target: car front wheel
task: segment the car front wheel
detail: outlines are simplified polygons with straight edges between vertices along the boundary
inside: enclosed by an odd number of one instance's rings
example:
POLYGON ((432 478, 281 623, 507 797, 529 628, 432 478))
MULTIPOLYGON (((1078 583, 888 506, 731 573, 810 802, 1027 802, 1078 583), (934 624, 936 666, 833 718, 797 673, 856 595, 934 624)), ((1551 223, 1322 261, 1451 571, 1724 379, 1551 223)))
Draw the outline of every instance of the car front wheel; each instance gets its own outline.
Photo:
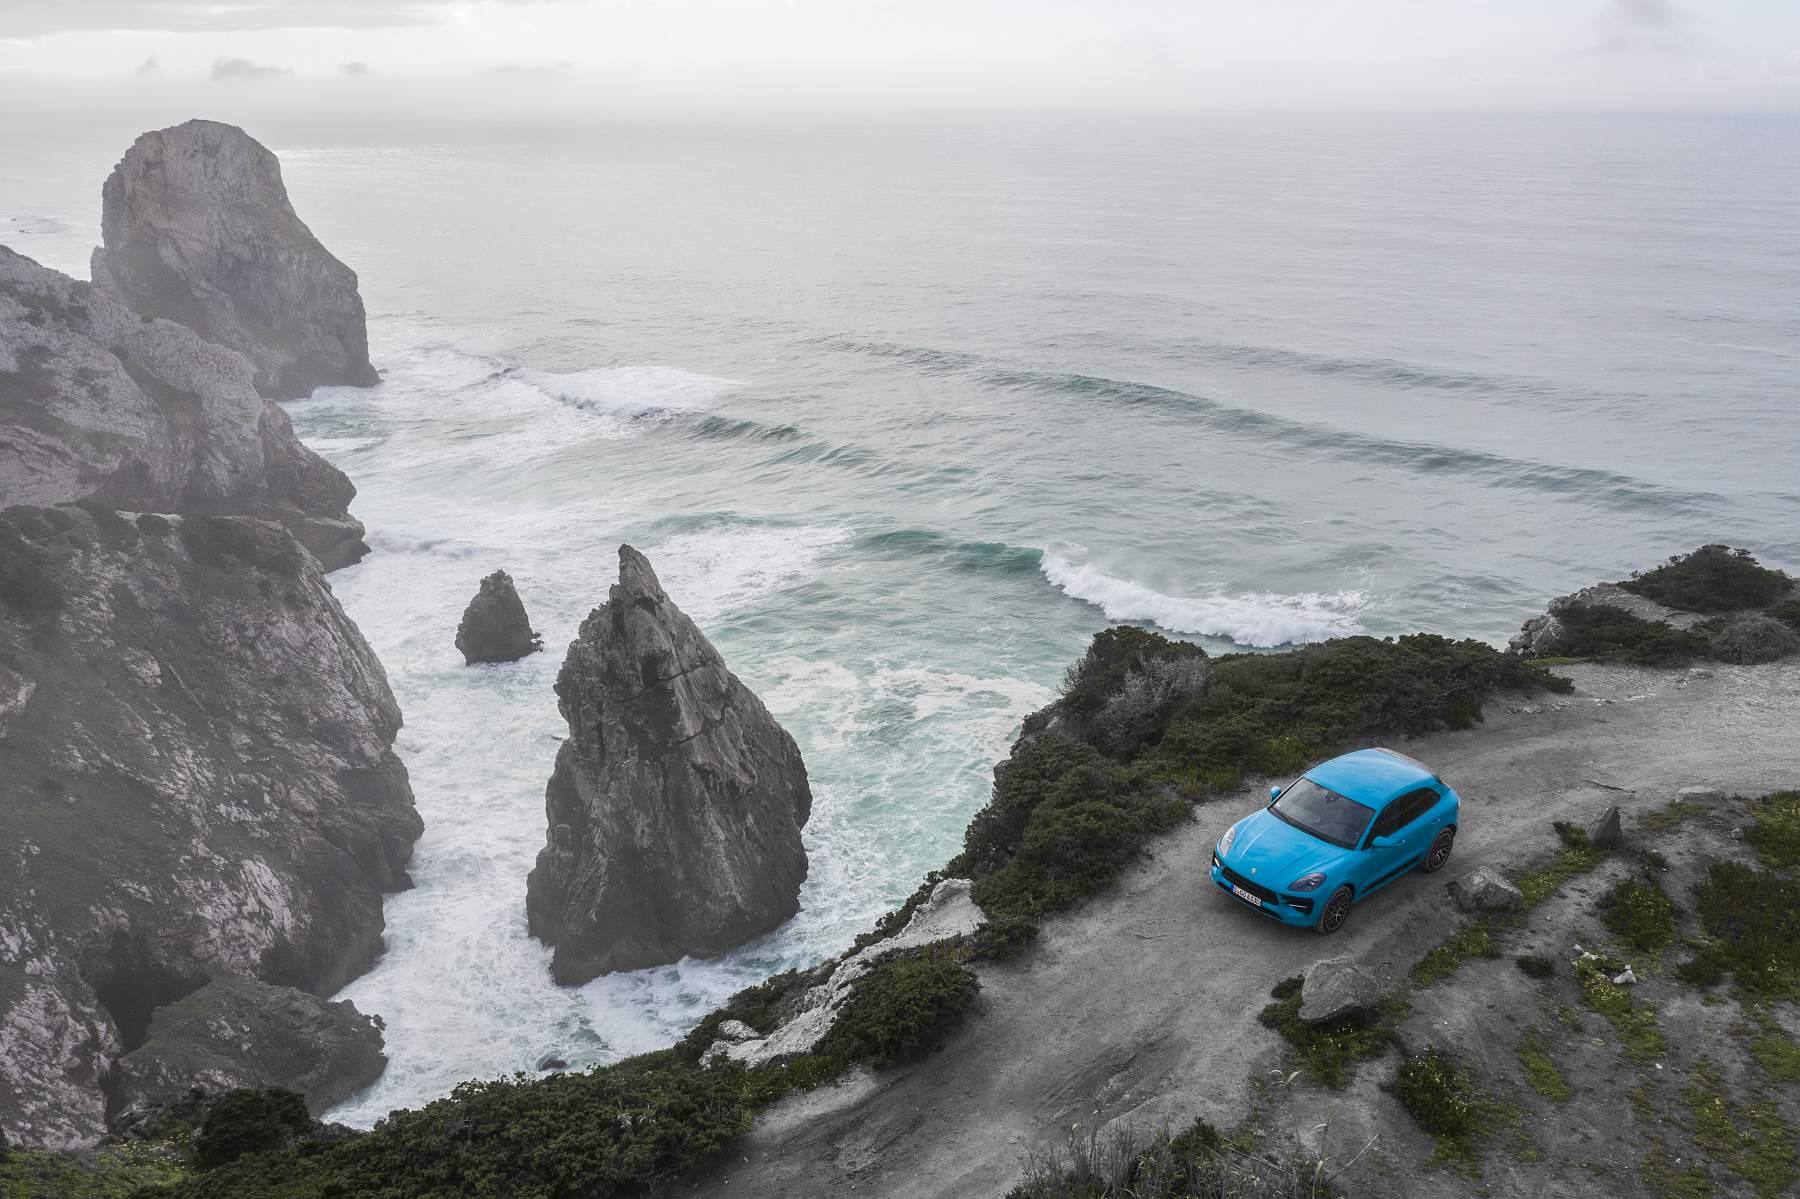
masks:
POLYGON ((1328 899, 1315 926, 1317 932, 1321 935, 1330 935, 1338 931, 1346 923, 1354 894, 1349 886, 1341 886, 1328 899))
POLYGON ((1440 832, 1433 842, 1422 864, 1424 872, 1434 872, 1442 868, 1447 862, 1452 852, 1455 832, 1454 828, 1447 828, 1440 832))

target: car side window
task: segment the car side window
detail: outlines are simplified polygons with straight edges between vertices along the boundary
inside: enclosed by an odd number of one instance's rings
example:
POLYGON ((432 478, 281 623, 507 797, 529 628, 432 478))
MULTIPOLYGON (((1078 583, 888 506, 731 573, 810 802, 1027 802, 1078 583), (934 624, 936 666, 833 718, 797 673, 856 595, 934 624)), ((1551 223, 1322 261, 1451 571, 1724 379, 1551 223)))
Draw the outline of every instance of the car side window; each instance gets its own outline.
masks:
POLYGON ((1404 797, 1401 802, 1405 805, 1406 810, 1399 827, 1404 827, 1423 816, 1437 801, 1439 797, 1435 791, 1429 788, 1423 788, 1404 797))
POLYGON ((1439 795, 1429 787, 1404 795, 1390 803, 1382 812, 1371 828, 1370 837, 1388 836, 1400 831, 1425 814, 1438 801, 1439 795))

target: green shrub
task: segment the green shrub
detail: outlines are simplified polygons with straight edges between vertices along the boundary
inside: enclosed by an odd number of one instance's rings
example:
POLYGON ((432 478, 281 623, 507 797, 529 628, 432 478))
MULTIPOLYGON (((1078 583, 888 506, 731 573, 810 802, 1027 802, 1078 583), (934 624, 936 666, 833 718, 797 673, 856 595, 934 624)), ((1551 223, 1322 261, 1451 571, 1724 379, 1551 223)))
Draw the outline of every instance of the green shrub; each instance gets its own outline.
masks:
POLYGON ((976 975, 940 945, 888 956, 852 985, 852 994, 818 1048, 820 1052, 847 1061, 862 1061, 878 1067, 915 1059, 935 1048, 961 1023, 980 988, 976 975))
POLYGON ((1445 728, 1466 728, 1480 718, 1484 698, 1499 690, 1568 690, 1572 685, 1540 668, 1475 640, 1455 641, 1427 633, 1384 640, 1363 636, 1336 639, 1277 654, 1237 654, 1214 659, 1208 693, 1178 709, 1147 762, 1160 776, 1180 780, 1203 791, 1236 786, 1247 773, 1287 774, 1328 753, 1375 737, 1417 735, 1445 728))
POLYGON ((1655 954, 1675 943, 1675 907, 1654 878, 1635 878, 1623 881, 1601 898, 1602 923, 1627 947, 1648 954, 1655 954))
POLYGON ((990 801, 973 817, 965 830, 963 854, 951 864, 950 872, 978 880, 1004 867, 1018 850, 1033 813, 1052 788, 1075 768, 1103 763, 1103 756, 1090 746, 1058 735, 1047 735, 1019 744, 997 773, 990 801))
POLYGON ((1104 1132, 1072 1130, 1062 1151, 1033 1157, 1024 1181, 1007 1195, 1007 1199, 1262 1199, 1335 1199, 1341 1193, 1326 1180, 1326 1162, 1315 1160, 1279 1160, 1261 1151, 1244 1151, 1202 1120, 1180 1134, 1131 1129, 1104 1132))
MULTIPOLYGON (((1187 812, 1186 802, 1136 784, 1121 767, 1097 756, 1072 767, 1034 797, 1016 850, 1001 868, 976 879, 971 895, 987 914, 1029 919, 1076 902, 1110 882, 1151 836, 1177 823, 1187 812)), ((1004 776, 997 792, 1013 780, 1004 776)))
POLYGON ((1714 659, 1735 664, 1762 664, 1786 658, 1800 650, 1800 634, 1778 619, 1759 613, 1746 613, 1726 618, 1709 633, 1708 652, 1714 659))
POLYGON ((1761 567, 1747 551, 1711 543, 1691 553, 1672 557, 1663 565, 1621 583, 1622 587, 1666 606, 1691 612, 1716 613, 1764 607, 1785 597, 1793 587, 1793 580, 1780 571, 1761 567))
POLYGON ((216 1169, 243 1156, 283 1148, 309 1135, 313 1125, 302 1096, 289 1090, 273 1089, 241 1089, 228 1092, 208 1108, 193 1142, 194 1165, 204 1170, 216 1169))
POLYGON ((1757 852, 1764 864, 1774 870, 1800 870, 1800 790, 1789 790, 1771 794, 1758 801, 1752 808, 1754 823, 1745 831, 1745 838, 1757 852))
POLYGON ((1800 598, 1795 598, 1776 605, 1768 609, 1767 615, 1782 622, 1795 631, 1800 633, 1800 598))
POLYGON ((0 1195, 7 1199, 126 1199, 183 1181, 191 1174, 180 1153, 171 1146, 133 1142, 105 1145, 89 1153, 68 1153, 14 1148, 8 1153, 0 1137, 0 1195))
POLYGON ((1040 931, 1039 925, 1031 919, 1002 915, 990 919, 979 928, 969 940, 971 951, 976 960, 1009 961, 1020 956, 1034 943, 1040 931))
POLYGON ((761 983, 736 992, 723 1006, 707 1014, 674 1048, 674 1053, 684 1061, 697 1062, 717 1039, 718 1026, 728 1020, 738 1020, 762 1034, 772 1033, 780 1020, 780 1007, 786 1000, 804 990, 811 982, 807 974, 796 969, 773 976, 761 983))
POLYGON ((1659 621, 1646 620, 1619 609, 1604 605, 1572 604, 1555 613, 1564 628, 1556 646, 1564 654, 1645 666, 1675 666, 1707 656, 1711 650, 1708 638, 1697 632, 1677 629, 1659 621))
POLYGON ((1309 1080, 1339 1090, 1348 1084, 1357 1062, 1380 1055, 1392 1040, 1392 1032, 1381 1023, 1378 1013, 1361 1014, 1327 1025, 1308 1024, 1300 1019, 1302 977, 1297 976, 1277 984, 1270 994, 1277 1001, 1266 1006, 1259 1015, 1259 1022, 1277 1032, 1290 1045, 1298 1065, 1309 1080))
POLYGON ((1096 634, 1084 655, 1066 674, 1059 703, 1066 714, 1080 720, 1090 720, 1098 716, 1108 703, 1122 691, 1129 677, 1154 662, 1190 658, 1204 660, 1207 656, 1201 647, 1192 643, 1172 640, 1155 632, 1135 626, 1115 626, 1096 634))
POLYGON ((1437 1142, 1440 1156, 1473 1165, 1478 1155, 1480 1141, 1492 1132, 1494 1106, 1478 1088, 1471 1070, 1449 1054, 1434 1047, 1402 1059, 1390 1088, 1419 1126, 1437 1142))
POLYGON ((1742 991, 1758 996, 1800 998, 1800 882, 1735 862, 1713 862, 1696 890, 1696 906, 1703 925, 1713 940, 1701 955, 1707 962, 1681 977, 1688 979, 1704 970, 1729 973, 1742 991))
POLYGON ((1520 955, 1515 958, 1516 967, 1531 978, 1542 979, 1551 977, 1555 972, 1553 959, 1540 955, 1520 955))

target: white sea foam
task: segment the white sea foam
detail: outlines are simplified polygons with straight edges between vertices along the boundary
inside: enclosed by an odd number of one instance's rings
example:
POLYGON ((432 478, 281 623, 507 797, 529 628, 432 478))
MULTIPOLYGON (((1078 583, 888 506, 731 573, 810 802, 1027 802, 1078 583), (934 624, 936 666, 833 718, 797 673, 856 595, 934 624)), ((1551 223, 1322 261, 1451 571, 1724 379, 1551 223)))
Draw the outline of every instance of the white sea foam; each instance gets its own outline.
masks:
POLYGON ((1052 553, 1045 553, 1040 568, 1047 579, 1071 597, 1099 606, 1111 620, 1148 621, 1175 633, 1228 638, 1242 646, 1262 648, 1316 641, 1358 633, 1366 595, 1360 591, 1284 595, 1272 593, 1215 594, 1191 597, 1171 596, 1052 553))
POLYGON ((674 536, 646 549, 663 586, 691 618, 703 625, 769 594, 814 577, 825 554, 852 539, 851 529, 821 526, 779 527, 732 523, 674 536))

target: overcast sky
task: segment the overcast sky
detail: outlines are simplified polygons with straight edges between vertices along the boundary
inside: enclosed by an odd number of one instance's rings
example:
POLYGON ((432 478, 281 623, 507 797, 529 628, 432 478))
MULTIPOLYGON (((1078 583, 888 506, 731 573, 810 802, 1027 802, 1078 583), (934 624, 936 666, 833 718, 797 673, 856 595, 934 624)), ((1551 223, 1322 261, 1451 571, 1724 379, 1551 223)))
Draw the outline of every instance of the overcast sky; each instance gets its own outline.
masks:
POLYGON ((666 107, 1354 108, 1800 109, 1800 0, 45 0, 0 0, 0 95, 44 109, 85 96, 129 105, 206 104, 218 109, 337 105, 353 111, 577 112, 666 107))

